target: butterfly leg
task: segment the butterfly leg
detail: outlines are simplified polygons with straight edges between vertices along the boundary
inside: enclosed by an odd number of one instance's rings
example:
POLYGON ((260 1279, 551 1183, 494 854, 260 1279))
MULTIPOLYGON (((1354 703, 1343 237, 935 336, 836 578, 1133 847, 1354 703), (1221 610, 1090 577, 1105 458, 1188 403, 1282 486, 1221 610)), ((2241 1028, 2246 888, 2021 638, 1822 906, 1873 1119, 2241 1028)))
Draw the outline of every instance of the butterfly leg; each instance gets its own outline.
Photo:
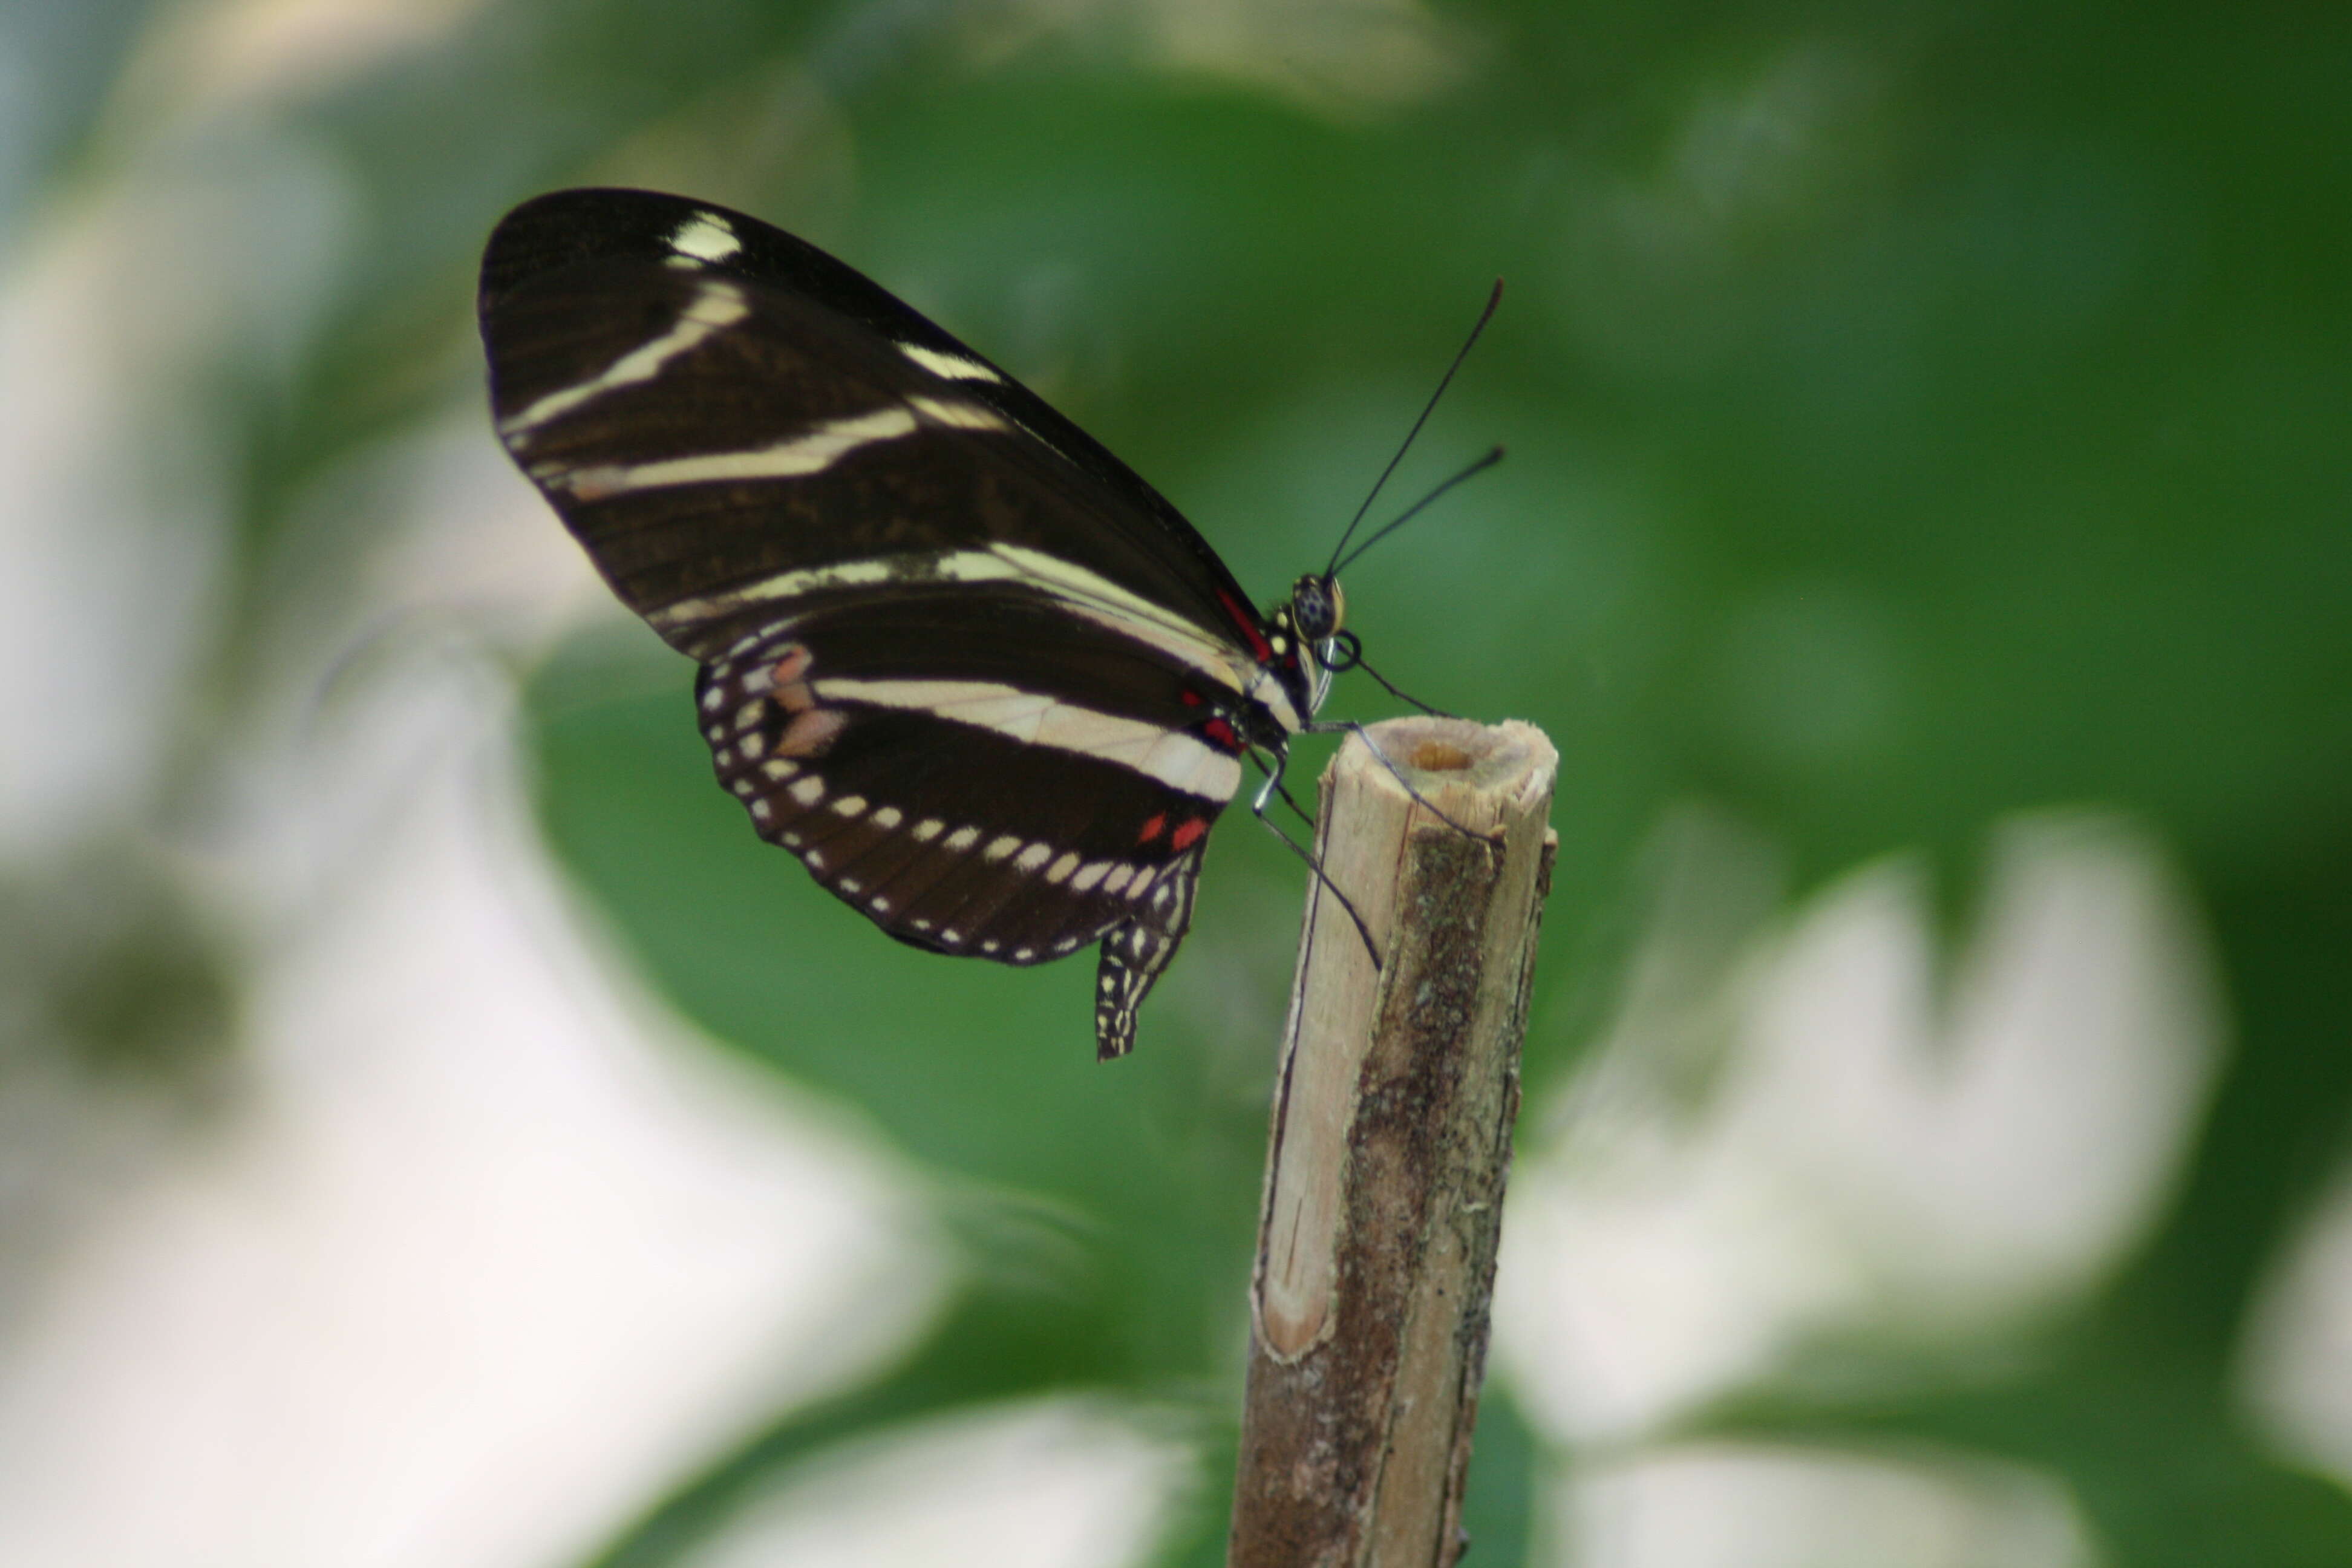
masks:
POLYGON ((1447 719, 1462 717, 1436 708, 1399 689, 1362 658, 1360 642, 1352 632, 1343 630, 1337 633, 1318 648, 1316 657, 1320 667, 1334 675, 1360 669, 1392 696, 1429 716, 1447 719))
POLYGON ((1398 764, 1384 752, 1373 739, 1367 726, 1356 721, 1315 721, 1305 726, 1306 732, 1350 734, 1360 739, 1375 760, 1391 773, 1410 798, 1442 822, 1465 837, 1483 839, 1486 837, 1454 819, 1418 791, 1398 764))
POLYGON ((1276 784, 1274 786, 1275 792, 1294 815, 1305 825, 1311 828, 1315 826, 1315 820, 1297 801, 1286 786, 1276 784))
POLYGON ((1254 749, 1251 758, 1266 770, 1267 777, 1252 801, 1251 811, 1257 820, 1304 862, 1341 907, 1355 926, 1377 971, 1382 966, 1380 952, 1368 926, 1352 903, 1325 872, 1319 860, 1310 849, 1294 841, 1268 814, 1269 802, 1277 795, 1303 817, 1307 816, 1281 784, 1288 758, 1286 749, 1273 749, 1275 762, 1269 766, 1254 749))

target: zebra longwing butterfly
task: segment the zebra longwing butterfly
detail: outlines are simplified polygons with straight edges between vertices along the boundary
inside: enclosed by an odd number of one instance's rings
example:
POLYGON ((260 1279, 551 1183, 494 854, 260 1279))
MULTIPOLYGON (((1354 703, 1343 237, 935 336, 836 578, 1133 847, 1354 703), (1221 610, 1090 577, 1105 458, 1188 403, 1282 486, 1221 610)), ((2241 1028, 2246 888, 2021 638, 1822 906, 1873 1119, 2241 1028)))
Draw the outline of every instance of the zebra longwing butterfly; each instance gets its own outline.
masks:
POLYGON ((627 606, 701 668, 696 706, 721 785, 741 800, 761 836, 795 853, 820 883, 893 936, 922 948, 1025 966, 1100 943, 1095 1026, 1102 1058, 1131 1049, 1138 1006, 1186 934, 1205 837, 1255 752, 1273 777, 1319 704, 1340 647, 1340 601, 1331 571, 1300 578, 1287 599, 1262 616, 1200 533, 1127 466, 992 363, 851 268, 771 226, 709 204, 635 190, 583 189, 542 195, 510 212, 490 237, 480 279, 479 310, 498 434, 627 606))

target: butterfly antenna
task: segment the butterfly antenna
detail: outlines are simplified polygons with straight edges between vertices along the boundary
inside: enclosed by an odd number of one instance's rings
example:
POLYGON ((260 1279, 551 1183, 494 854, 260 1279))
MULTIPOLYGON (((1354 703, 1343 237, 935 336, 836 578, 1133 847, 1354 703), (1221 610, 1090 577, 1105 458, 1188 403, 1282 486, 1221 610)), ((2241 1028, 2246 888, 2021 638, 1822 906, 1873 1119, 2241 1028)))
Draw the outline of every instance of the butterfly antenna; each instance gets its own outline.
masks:
POLYGON ((1339 541, 1324 576, 1328 578, 1339 572, 1341 555, 1350 538, 1426 422, 1498 306, 1503 291, 1503 280, 1497 279, 1475 323, 1436 388, 1339 541))
POLYGON ((1327 571, 1326 576, 1335 575, 1374 545, 1419 514, 1449 490, 1478 473, 1499 463, 1506 455, 1505 447, 1498 445, 1477 459, 1442 482, 1398 517, 1380 529, 1342 559, 1337 560, 1327 571))

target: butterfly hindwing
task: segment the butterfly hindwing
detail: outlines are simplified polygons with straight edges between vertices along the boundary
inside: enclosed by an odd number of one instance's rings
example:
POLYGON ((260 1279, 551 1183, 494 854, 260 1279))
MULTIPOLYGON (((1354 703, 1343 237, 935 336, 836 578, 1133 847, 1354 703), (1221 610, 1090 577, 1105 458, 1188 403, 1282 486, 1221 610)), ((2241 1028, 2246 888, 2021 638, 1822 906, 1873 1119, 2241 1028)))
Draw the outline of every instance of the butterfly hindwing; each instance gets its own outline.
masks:
POLYGON ((742 802, 761 834, 800 857, 819 882, 891 934, 919 946, 1021 965, 1047 961, 1103 941, 1101 997, 1118 996, 1121 1005, 1097 1013, 1100 1054, 1120 1055, 1132 1045, 1134 1009, 1185 931, 1201 842, 1239 782, 1238 739, 1201 704, 1183 670, 1157 666, 1132 646, 1007 594, 994 615, 975 614, 967 595, 877 596, 798 616, 705 668, 697 702, 721 784, 742 802), (1066 676, 1053 692, 1016 683, 1033 668, 1066 676), (953 622, 981 628, 960 642, 941 619, 951 609, 953 622))

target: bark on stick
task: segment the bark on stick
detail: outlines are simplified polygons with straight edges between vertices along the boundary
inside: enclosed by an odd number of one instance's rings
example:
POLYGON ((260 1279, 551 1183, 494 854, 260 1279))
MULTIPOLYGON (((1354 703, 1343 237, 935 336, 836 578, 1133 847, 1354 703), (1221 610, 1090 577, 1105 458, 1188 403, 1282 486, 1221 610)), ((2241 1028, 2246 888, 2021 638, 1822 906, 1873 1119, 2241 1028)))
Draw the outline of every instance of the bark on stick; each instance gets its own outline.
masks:
POLYGON ((1488 728, 1456 720, 1404 719, 1384 723, 1349 742, 1323 777, 1317 848, 1326 873, 1368 924, 1382 960, 1377 972, 1353 921, 1319 880, 1309 898, 1275 1107, 1252 1300, 1253 1337, 1228 1565, 1239 1568, 1449 1568, 1463 1549, 1458 1520, 1486 1346, 1501 1205, 1518 1100, 1517 1066, 1536 936, 1554 844, 1547 826, 1558 756, 1540 731, 1517 721, 1488 728), (1425 801, 1472 834, 1449 826, 1412 799, 1399 773, 1425 801))

